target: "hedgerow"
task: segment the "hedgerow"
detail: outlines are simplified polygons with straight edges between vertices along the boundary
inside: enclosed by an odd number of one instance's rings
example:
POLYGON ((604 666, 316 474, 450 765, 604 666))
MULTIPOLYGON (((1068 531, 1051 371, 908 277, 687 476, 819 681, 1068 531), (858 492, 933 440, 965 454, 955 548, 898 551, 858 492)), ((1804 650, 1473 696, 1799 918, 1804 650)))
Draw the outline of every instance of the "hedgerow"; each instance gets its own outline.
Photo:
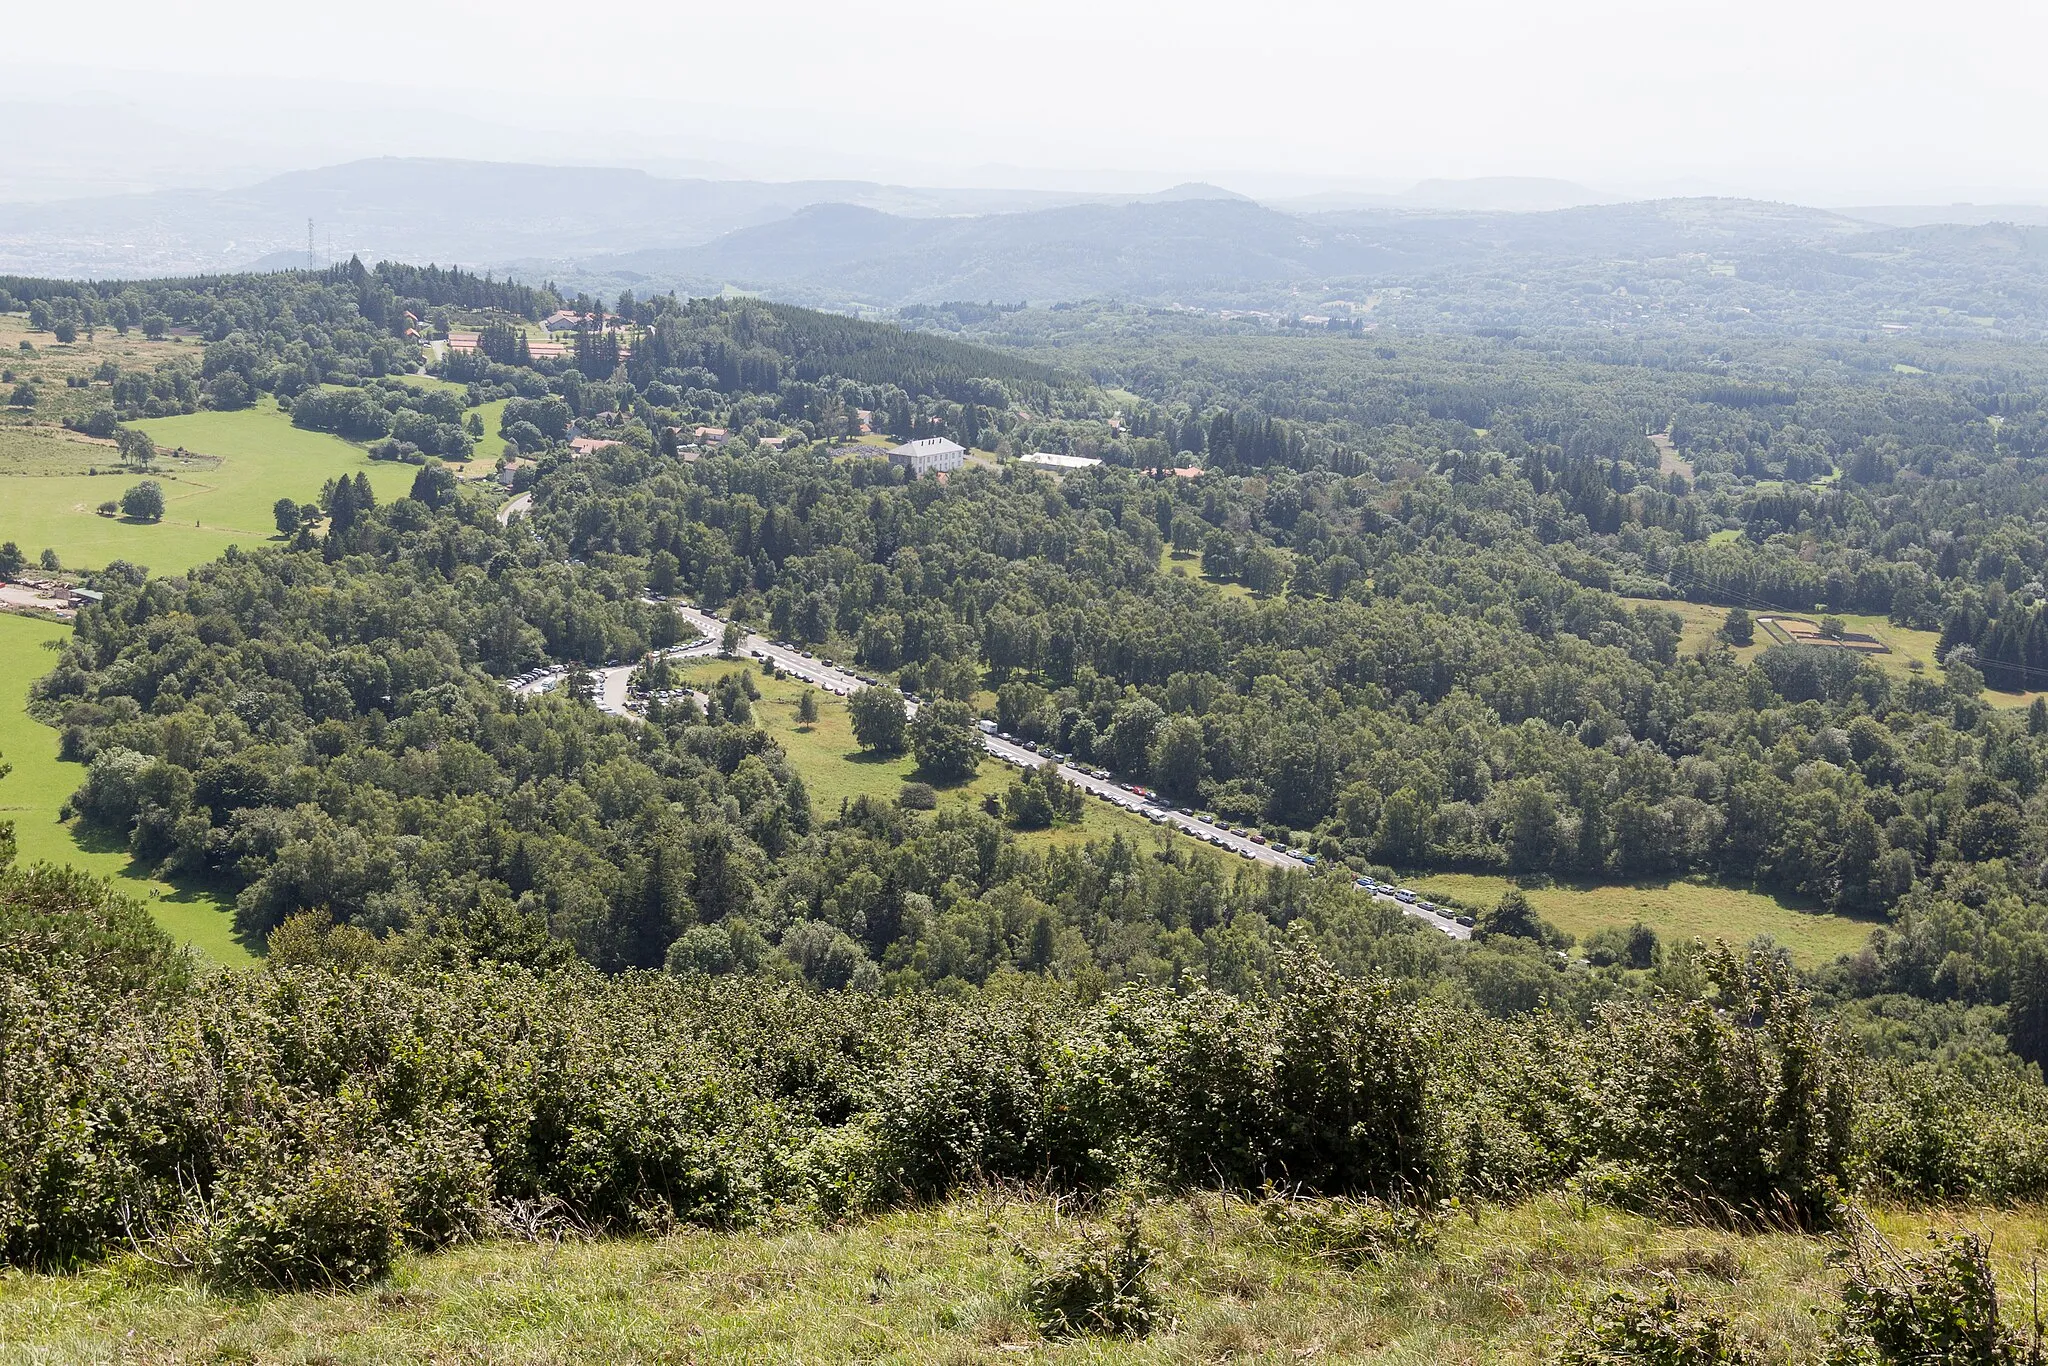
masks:
MULTIPOLYGON (((1552 1018, 1490 1023, 1337 974, 1301 945, 1289 950, 1280 988, 1247 997, 1135 987, 1087 1002, 1049 987, 941 996, 825 992, 771 977, 601 973, 580 964, 551 969, 350 950, 326 960, 286 934, 266 971, 196 975, 137 905, 82 875, 38 868, 0 876, 0 1243, 8 1263, 64 1266, 133 1245, 231 1284, 287 1287, 374 1279, 404 1247, 431 1248, 487 1233, 513 1210, 554 1209, 586 1229, 641 1230, 843 1216, 1002 1179, 1065 1189, 1219 1186, 1418 1203, 1553 1188, 1563 1182, 1679 1216, 1826 1223, 1858 1182, 1918 1195, 1950 1193, 1913 1154, 1954 1149, 1957 1115, 2008 1115, 2012 1097, 1951 1086, 1932 1110, 1894 1074, 1857 1064, 1769 961, 1721 953, 1711 1002, 1611 1007, 1587 1027, 1552 1018)), ((2035 1162, 1971 1189, 2011 1196, 2048 1189, 2035 1162)))

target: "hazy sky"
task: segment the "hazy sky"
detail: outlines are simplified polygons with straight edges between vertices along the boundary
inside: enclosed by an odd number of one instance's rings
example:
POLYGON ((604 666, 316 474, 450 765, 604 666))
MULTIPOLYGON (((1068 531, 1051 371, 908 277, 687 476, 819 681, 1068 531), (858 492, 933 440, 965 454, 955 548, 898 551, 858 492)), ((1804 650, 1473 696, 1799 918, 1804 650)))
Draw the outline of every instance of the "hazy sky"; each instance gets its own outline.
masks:
MULTIPOLYGON (((268 0, 103 0, 91 10, 92 73, 19 70, 13 98, 95 101, 114 84, 135 116, 241 145, 253 160, 303 164, 377 152, 708 164, 728 173, 1147 187, 1199 176, 1248 190, 1486 175, 1560 176, 1618 192, 1744 192, 1821 203, 2048 197, 2048 83, 2038 75, 2048 22, 2043 0, 1823 3, 1807 0, 1557 0, 1219 4, 1211 1, 1041 0, 1030 5, 917 0, 561 4, 558 0, 377 0, 283 7, 268 0)), ((13 51, 78 52, 79 12, 46 4, 20 7, 7 22, 13 51)))

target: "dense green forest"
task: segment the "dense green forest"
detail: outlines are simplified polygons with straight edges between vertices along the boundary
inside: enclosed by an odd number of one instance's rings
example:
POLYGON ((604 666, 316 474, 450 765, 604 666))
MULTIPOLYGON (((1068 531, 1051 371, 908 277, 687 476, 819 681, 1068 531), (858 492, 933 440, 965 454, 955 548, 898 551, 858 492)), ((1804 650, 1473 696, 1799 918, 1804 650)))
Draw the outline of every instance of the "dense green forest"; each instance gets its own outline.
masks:
POLYGON ((110 380, 115 425, 174 404, 230 409, 273 394, 294 418, 423 465, 409 497, 377 501, 362 476, 317 488, 278 539, 170 578, 110 564, 32 703, 86 772, 69 811, 145 863, 225 890, 266 971, 197 975, 125 902, 64 873, 19 869, 0 882, 0 1037, 38 1041, 0 1056, 0 1234, 10 1261, 60 1265, 145 1236, 229 1283, 292 1284, 377 1274, 397 1249, 468 1237, 510 1202, 551 1202, 604 1229, 841 1216, 1011 1178, 1073 1189, 1291 1183, 1331 1197, 1486 1201, 1570 1188, 1664 1216, 1836 1223, 1849 1196, 2029 1199, 2048 1192, 2039 1065, 2048 1055, 2048 701, 2048 546, 2040 479, 2048 368, 2023 349, 1668 336, 1291 336, 1118 308, 984 311, 986 345, 741 300, 576 299, 453 273, 355 265, 329 272, 92 287, 0 282, 54 326, 179 326, 207 337, 186 388, 110 380), (534 666, 629 663, 681 639, 676 594, 927 700, 916 726, 864 730, 870 749, 911 747, 938 788, 972 769, 974 718, 1317 856, 1313 873, 1241 868, 1168 836, 1032 841, 1027 829, 1070 819, 1058 787, 932 810, 931 791, 823 805, 750 707, 756 665, 632 718, 505 686, 534 666), (1866 949, 1800 973, 1774 944, 1663 943, 1640 926, 1573 943, 1511 891, 1460 944, 1356 890, 1354 877, 1435 869, 1552 883, 1708 878, 1867 922, 1866 949), (609 350, 450 352, 416 385, 418 323, 507 328, 558 300, 617 319, 609 350), (984 454, 944 479, 917 479, 852 445, 863 429, 949 436, 984 454), (1846 615, 1930 642, 1912 661, 1849 650, 1846 615), (440 466, 482 452, 533 502, 505 524, 498 481, 458 482, 440 466), (1057 478, 1006 458, 1042 449, 1102 460, 1057 478), (1772 635, 1773 613, 1819 616, 1814 636, 1772 635))

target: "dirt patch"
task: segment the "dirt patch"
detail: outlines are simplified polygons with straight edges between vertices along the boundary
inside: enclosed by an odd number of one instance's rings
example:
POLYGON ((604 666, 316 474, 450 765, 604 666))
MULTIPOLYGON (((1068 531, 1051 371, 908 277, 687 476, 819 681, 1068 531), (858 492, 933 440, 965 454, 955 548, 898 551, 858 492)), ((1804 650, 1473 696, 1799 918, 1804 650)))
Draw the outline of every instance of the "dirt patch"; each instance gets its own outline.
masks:
POLYGON ((1805 618, 1780 615, 1756 617, 1756 625, 1781 644, 1811 645, 1838 648, 1866 654, 1888 654, 1891 649, 1880 639, 1871 633, 1846 629, 1835 635, 1824 634, 1819 623, 1805 618))

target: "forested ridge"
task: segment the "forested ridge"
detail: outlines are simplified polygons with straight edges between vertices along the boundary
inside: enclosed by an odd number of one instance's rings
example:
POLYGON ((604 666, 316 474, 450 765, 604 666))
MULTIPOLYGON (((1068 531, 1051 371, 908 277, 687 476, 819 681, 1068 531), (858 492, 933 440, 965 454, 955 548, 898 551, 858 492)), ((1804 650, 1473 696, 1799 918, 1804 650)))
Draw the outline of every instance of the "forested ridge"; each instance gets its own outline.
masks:
POLYGON ((410 496, 379 503, 361 478, 305 491, 318 517, 176 578, 110 565, 33 701, 85 772, 70 810, 148 865, 223 888, 270 966, 238 977, 197 974, 130 907, 84 879, 20 869, 0 881, 6 960, 5 1073, 0 1222, 10 1260, 60 1264, 142 1236, 225 1282, 297 1284, 377 1274, 400 1245, 439 1246, 540 1201, 603 1229, 841 1216, 1006 1178, 1076 1189, 1282 1182, 1360 1200, 1497 1200, 1568 1187, 1663 1215, 1833 1224, 1850 1196, 2034 1198, 2044 1191, 2039 1064, 2048 1054, 2048 703, 2004 705, 2044 661, 2039 364, 2026 353, 1956 351, 1942 366, 1725 339, 1624 358, 1571 341, 1244 337, 1127 317, 1038 337, 1011 311, 998 349, 743 301, 587 300, 616 344, 523 363, 453 352, 437 368, 467 394, 398 384, 417 352, 384 303, 442 291, 452 321, 511 328, 518 288, 386 268, 131 288, 160 307, 218 309, 190 405, 279 397, 294 415, 423 465, 410 496), (631 663, 679 640, 678 595, 880 679, 853 710, 864 749, 913 751, 929 783, 825 806, 755 713, 755 663, 626 718, 505 684, 538 665, 631 663), (1695 877, 1764 890, 1869 923, 1864 951, 1800 972, 1776 946, 1664 943, 1642 926, 1572 943, 1513 891, 1456 944, 1353 886, 1394 871, 1483 870, 1538 884, 1695 877), (1312 874, 1241 866, 1167 835, 1034 839, 1073 818, 1056 780, 1033 775, 983 803, 932 800, 974 770, 976 712, 1005 731, 1317 856, 1312 874), (1769 638, 1753 619, 1774 609, 1868 617, 1940 640, 1932 668, 1769 638), (949 434, 987 455, 937 481, 845 449, 864 424, 898 436, 949 434), (501 525, 495 485, 459 484, 440 467, 482 445, 533 503, 501 525), (1096 455, 1104 463, 1056 477, 1002 458, 1033 449, 1096 455), (464 413, 503 400, 497 432, 467 430, 464 413), (1718 633, 1689 632, 1685 604, 1711 604, 1718 633), (328 1236, 349 1270, 294 1252, 328 1236), (928 703, 906 733, 897 690, 928 703))

